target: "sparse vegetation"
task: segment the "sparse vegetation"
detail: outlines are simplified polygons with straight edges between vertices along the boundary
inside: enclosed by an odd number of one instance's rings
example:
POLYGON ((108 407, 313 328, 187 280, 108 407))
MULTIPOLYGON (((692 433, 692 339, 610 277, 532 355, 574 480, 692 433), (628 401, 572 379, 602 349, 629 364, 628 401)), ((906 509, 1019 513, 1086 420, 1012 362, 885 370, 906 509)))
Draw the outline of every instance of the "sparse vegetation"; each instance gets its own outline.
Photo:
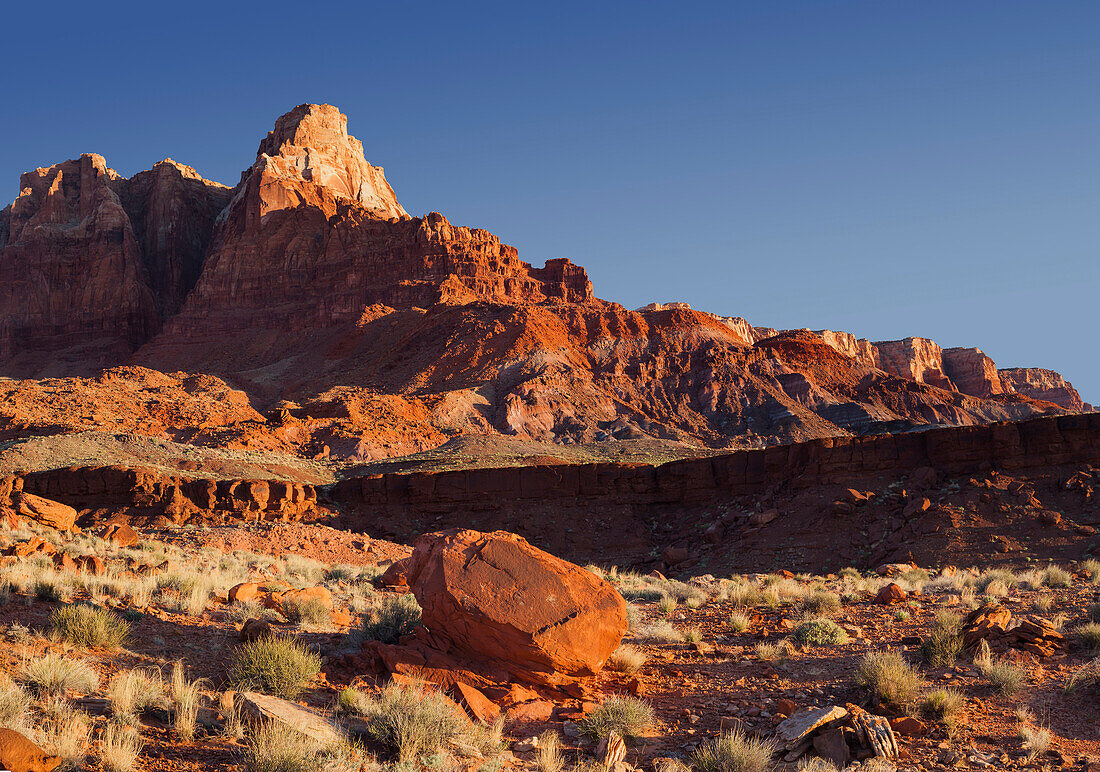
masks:
POLYGON ((640 625, 635 632, 636 638, 641 641, 646 641, 656 643, 676 643, 684 640, 684 636, 672 625, 668 622, 663 620, 658 620, 656 622, 640 625))
POLYGON ((102 608, 80 604, 56 609, 51 617, 50 628, 50 636, 76 646, 86 648, 95 647, 112 648, 122 645, 127 639, 130 629, 128 624, 118 616, 102 608))
POLYGON ((1063 588, 1071 586, 1072 582, 1072 574, 1059 566, 1053 565, 1046 567, 1042 572, 1042 584, 1047 587, 1054 588, 1063 588))
POLYGON ((1094 622, 1090 622, 1076 627, 1071 631, 1087 651, 1094 652, 1100 651, 1100 623, 1094 622))
POLYGON ((639 671, 645 664, 648 656, 634 645, 624 643, 610 656, 606 664, 610 670, 627 674, 633 674, 639 671))
POLYGON ((899 653, 890 651, 869 652, 860 663, 855 676, 856 685, 881 702, 900 708, 905 708, 913 704, 918 696, 921 685, 920 676, 910 666, 899 653))
POLYGON ((130 726, 112 721, 108 723, 102 735, 98 756, 101 769, 105 772, 131 772, 134 768, 137 759, 140 754, 144 744, 137 730, 130 726))
POLYGON ((389 596, 377 607, 371 613, 363 623, 361 634, 364 640, 374 640, 386 643, 397 643, 402 636, 410 634, 420 621, 422 609, 411 594, 389 596))
POLYGON ((1029 753, 1029 758, 1034 758, 1045 753, 1049 749, 1052 739, 1052 733, 1046 727, 1037 727, 1030 724, 1021 722, 1018 726, 1017 736, 1023 741, 1023 746, 1029 753))
POLYGON ((846 632, 837 624, 833 621, 828 619, 814 619, 802 623, 795 631, 792 637, 798 642, 804 645, 812 646, 833 645, 847 643, 849 638, 846 632))
POLYGON ((580 722, 580 728, 583 734, 595 741, 605 738, 611 731, 615 731, 625 738, 637 737, 654 719, 653 708, 646 702, 638 698, 625 695, 612 695, 601 701, 593 711, 580 722))
POLYGON ((7 673, 0 672, 0 728, 6 728, 18 731, 22 730, 26 727, 28 712, 31 706, 31 698, 22 687, 13 681, 7 673))
POLYGON ((964 697, 960 692, 950 689, 936 689, 925 694, 921 701, 920 712, 926 718, 941 722, 950 729, 954 728, 957 721, 957 716, 964 704, 964 697))
POLYGON ((786 640, 771 643, 765 642, 759 642, 754 648, 754 652, 760 660, 768 662, 782 662, 788 659, 793 653, 793 648, 790 642, 786 640))
POLYGON ((203 685, 202 681, 191 681, 187 679, 186 673, 182 661, 176 661, 173 666, 169 683, 169 689, 174 729, 180 738, 188 741, 194 738, 196 729, 200 690, 203 685))
POLYGON ((321 662, 320 658, 293 639, 266 637, 242 645, 238 648, 235 659, 230 668, 230 680, 240 688, 249 688, 286 698, 292 698, 298 695, 306 683, 314 678, 320 670, 321 662))
POLYGON ((751 620, 749 616, 741 612, 734 612, 729 615, 728 620, 731 631, 735 633, 740 633, 748 630, 751 625, 751 620))
POLYGON ((401 762, 410 762, 423 754, 435 752, 449 741, 458 738, 469 729, 469 722, 455 712, 451 703, 436 691, 419 684, 394 684, 385 688, 375 697, 362 696, 354 702, 355 711, 365 718, 369 735, 375 741, 395 752, 401 762))
POLYGON ((557 732, 549 730, 539 736, 536 760, 536 766, 539 772, 561 772, 564 766, 564 761, 561 751, 561 739, 557 732))
POLYGON ((1024 673, 1019 667, 1007 661, 994 659, 990 657, 984 657, 974 661, 980 673, 998 693, 1006 696, 1014 694, 1019 690, 1024 681, 1024 673))
POLYGON ((272 722, 260 724, 249 738, 245 753, 245 767, 248 772, 314 772, 322 767, 321 761, 322 749, 317 742, 297 732, 287 730, 272 722))
POLYGON ((823 616, 838 612, 842 605, 840 597, 835 593, 822 590, 815 590, 803 596, 801 603, 803 613, 819 616, 823 616))
POLYGON ((931 632, 923 642, 921 648, 922 657, 928 664, 934 667, 949 667, 954 665, 963 647, 963 643, 960 617, 950 612, 940 611, 936 615, 931 632))
POLYGON ((63 695, 67 692, 90 693, 98 689, 100 681, 95 671, 84 661, 52 652, 48 652, 41 657, 27 661, 19 669, 17 679, 32 687, 41 695, 63 695))
POLYGON ((765 741, 749 737, 738 729, 708 741, 698 747, 691 757, 692 767, 696 772, 766 772, 772 768, 770 759, 775 750, 773 745, 765 741))
POLYGON ((110 702, 113 715, 118 723, 134 723, 144 710, 154 707, 162 706, 165 701, 165 691, 162 677, 158 670, 150 670, 133 669, 118 673, 111 681, 107 690, 107 695, 110 702))
POLYGON ((282 609, 287 619, 293 623, 311 625, 323 625, 329 623, 331 619, 331 610, 320 598, 307 598, 299 600, 287 599, 282 604, 282 609))

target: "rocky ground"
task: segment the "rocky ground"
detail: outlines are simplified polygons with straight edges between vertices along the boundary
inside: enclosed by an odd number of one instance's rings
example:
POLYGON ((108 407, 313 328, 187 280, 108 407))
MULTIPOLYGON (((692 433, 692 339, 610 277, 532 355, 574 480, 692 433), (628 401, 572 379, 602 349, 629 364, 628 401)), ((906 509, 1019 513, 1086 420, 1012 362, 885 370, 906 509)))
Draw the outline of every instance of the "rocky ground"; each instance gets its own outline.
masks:
MULTIPOLYGON (((171 529, 135 534, 118 529, 107 539, 24 524, 0 529, 0 543, 9 554, 0 561, 0 620, 5 642, 0 653, 0 722, 28 734, 72 769, 158 770, 364 768, 399 763, 407 767, 555 770, 555 763, 589 768, 603 761, 668 772, 682 762, 710 772, 700 750, 731 729, 777 745, 776 768, 806 766, 818 750, 841 755, 860 750, 849 726, 860 706, 887 721, 899 752, 889 763, 900 769, 1096 769, 1100 753, 1095 661, 1100 635, 1100 565, 1092 561, 986 570, 894 565, 866 574, 850 569, 823 576, 778 572, 766 575, 700 576, 680 581, 592 565, 588 568, 626 598, 629 630, 601 674, 573 695, 529 692, 505 708, 503 725, 470 723, 441 748, 423 747, 401 759, 402 750, 363 730, 380 695, 393 695, 386 677, 359 665, 363 630, 378 632, 380 616, 411 596, 384 587, 382 571, 409 548, 313 525, 267 523, 238 528, 171 529), (277 713, 276 726, 303 728, 315 717, 291 712, 293 704, 342 721, 364 740, 357 748, 310 758, 315 766, 258 766, 241 717, 260 709, 241 696, 230 709, 244 623, 252 617, 321 656, 321 666, 277 713), (585 735, 618 694, 653 708, 635 727, 619 715, 625 758, 585 735), (58 619, 81 603, 105 610, 129 627, 126 639, 91 645, 58 619), (122 687, 135 672, 165 678, 164 694, 135 711, 122 687), (895 651, 904 663, 883 678, 859 678, 870 653, 895 651), (57 659, 89 666, 92 676, 58 675, 57 659), (833 716, 799 743, 800 724, 833 716), (126 765, 125 737, 138 740, 135 761, 126 765), (178 661, 184 677, 173 686, 171 670, 178 661), (555 736, 560 742, 560 759, 546 746, 555 736), (791 743, 805 751, 798 759, 785 752, 791 743), (197 696, 188 703, 187 684, 197 696)), ((473 716, 500 708, 459 700, 473 716)), ((865 759, 861 768, 891 768, 865 759)))

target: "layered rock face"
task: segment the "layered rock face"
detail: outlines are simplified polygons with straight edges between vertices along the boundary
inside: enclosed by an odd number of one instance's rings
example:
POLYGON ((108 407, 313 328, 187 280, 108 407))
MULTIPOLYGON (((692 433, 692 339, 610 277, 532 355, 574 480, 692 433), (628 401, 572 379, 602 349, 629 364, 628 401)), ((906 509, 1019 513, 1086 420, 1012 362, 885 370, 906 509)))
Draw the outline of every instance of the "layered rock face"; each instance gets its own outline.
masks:
POLYGON ((1076 389, 1057 372, 1040 368, 1008 368, 997 371, 1006 391, 1022 395, 1034 399, 1051 402, 1067 409, 1077 411, 1090 411, 1094 409, 1092 405, 1083 401, 1076 389))
POLYGON ((502 434, 567 445, 611 438, 668 440, 721 448, 752 447, 832 435, 904 430, 935 423, 972 424, 1078 409, 1066 389, 1023 378, 1010 389, 978 349, 948 349, 922 338, 876 343, 834 330, 784 332, 692 309, 684 303, 653 304, 635 312, 595 298, 585 270, 562 258, 535 269, 488 231, 453 225, 439 213, 410 218, 378 167, 369 164, 340 111, 329 105, 301 105, 278 119, 234 190, 208 181, 187 166, 168 160, 127 180, 108 169, 102 157, 88 156, 25 175, 22 194, 0 219, 0 374, 12 376, 79 375, 112 367, 93 379, 26 380, 8 383, 0 433, 8 438, 109 428, 188 442, 362 461, 426 450, 461 434, 502 434))

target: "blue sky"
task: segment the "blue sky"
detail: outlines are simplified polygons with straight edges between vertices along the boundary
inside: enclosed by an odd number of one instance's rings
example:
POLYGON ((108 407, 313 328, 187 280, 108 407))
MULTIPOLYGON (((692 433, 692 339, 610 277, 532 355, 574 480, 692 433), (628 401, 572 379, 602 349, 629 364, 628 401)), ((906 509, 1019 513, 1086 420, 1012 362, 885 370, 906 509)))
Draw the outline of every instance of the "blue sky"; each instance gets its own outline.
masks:
POLYGON ((410 213, 443 212, 452 222, 492 229, 533 263, 563 255, 588 268, 598 295, 633 307, 672 299, 767 326, 844 329, 875 340, 922 334, 946 346, 980 346, 1002 366, 1046 366, 1063 372, 1090 401, 1100 401, 1100 361, 1096 349, 1100 235, 1100 3, 999 0, 782 2, 721 3, 354 3, 21 4, 5 10, 4 89, 0 120, 0 199, 16 196, 19 172, 91 151, 128 176, 169 155, 224 183, 234 184, 276 116, 305 101, 337 104, 410 213))

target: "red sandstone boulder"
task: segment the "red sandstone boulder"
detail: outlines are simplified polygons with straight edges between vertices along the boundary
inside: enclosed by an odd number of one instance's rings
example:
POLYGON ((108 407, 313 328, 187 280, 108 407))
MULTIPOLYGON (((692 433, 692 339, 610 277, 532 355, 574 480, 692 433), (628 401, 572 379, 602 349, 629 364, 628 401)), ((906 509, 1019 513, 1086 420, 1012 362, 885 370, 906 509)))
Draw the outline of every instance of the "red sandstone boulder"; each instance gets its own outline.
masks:
POLYGON ((452 530, 420 536, 406 562, 407 581, 423 610, 422 621, 436 648, 476 663, 502 668, 516 680, 532 683, 564 683, 598 673, 608 656, 617 648, 627 628, 625 602, 614 588, 588 571, 535 548, 519 536, 501 531, 486 534, 470 530, 452 530))
POLYGON ((904 602, 907 596, 905 590, 895 583, 891 583, 881 588, 875 598, 875 603, 881 605, 889 605, 898 602, 904 602))
POLYGON ((251 618, 246 620, 239 632, 239 640, 243 642, 250 642, 258 639, 272 636, 273 632, 269 622, 261 619, 251 618))
POLYGON ((131 527, 127 524, 123 523, 112 523, 100 532, 99 536, 103 539, 114 543, 120 546, 125 547, 136 545, 140 539, 139 534, 131 527))
POLYGON ((12 508, 18 516, 61 531, 70 531, 74 528, 77 515, 77 511, 70 506, 38 496, 20 491, 12 494, 12 508))
POLYGON ((0 768, 13 772, 50 772, 62 762, 61 756, 49 755, 30 740, 21 734, 11 729, 0 728, 0 768))

